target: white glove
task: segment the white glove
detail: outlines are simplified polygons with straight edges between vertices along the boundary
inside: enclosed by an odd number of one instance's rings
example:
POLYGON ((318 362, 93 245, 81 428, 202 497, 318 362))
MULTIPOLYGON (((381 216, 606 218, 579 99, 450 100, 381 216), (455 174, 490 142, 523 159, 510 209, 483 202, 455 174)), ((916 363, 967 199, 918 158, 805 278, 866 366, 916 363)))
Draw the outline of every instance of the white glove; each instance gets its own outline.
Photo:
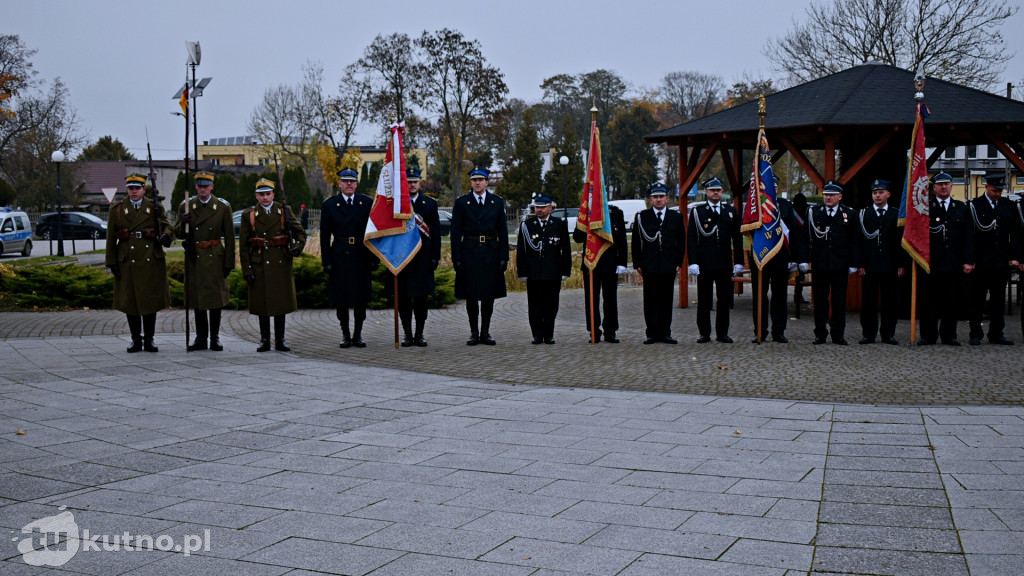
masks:
POLYGON ((691 275, 699 275, 700 273, 699 265, 695 264, 690 264, 688 267, 688 273, 691 275))
POLYGON ((744 268, 742 264, 735 264, 733 268, 733 275, 735 276, 739 275, 743 272, 744 268))
POLYGON ((568 279, 570 277, 568 276, 563 275, 562 277, 561 275, 561 280, 564 281, 568 279))
POLYGON ((794 262, 790 262, 789 265, 788 269, 790 272, 794 272, 798 270, 798 264, 794 262))
POLYGON ((858 273, 858 271, 859 269, 855 267, 852 267, 848 268, 848 274, 852 275, 858 273))
POLYGON ((624 266, 617 266, 615 271, 616 275, 620 275, 627 274, 628 272, 627 268, 624 266))
POLYGON ((799 263, 798 266, 798 270, 803 273, 807 272, 809 268, 809 267, 808 263, 799 263))

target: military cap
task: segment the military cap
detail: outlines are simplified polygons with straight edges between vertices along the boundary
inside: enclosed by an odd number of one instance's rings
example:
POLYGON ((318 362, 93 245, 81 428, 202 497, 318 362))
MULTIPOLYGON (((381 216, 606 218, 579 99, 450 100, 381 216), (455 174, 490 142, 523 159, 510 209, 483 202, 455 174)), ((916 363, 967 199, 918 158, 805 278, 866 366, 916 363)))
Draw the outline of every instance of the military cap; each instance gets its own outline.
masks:
POLYGON ((939 172, 932 177, 932 182, 936 184, 941 183, 952 183, 952 176, 947 173, 943 172, 939 172))
POLYGON ((834 181, 830 181, 824 185, 822 193, 823 195, 828 194, 843 194, 843 187, 834 181))
POLYGON ((668 194, 667 188, 663 184, 658 183, 649 188, 648 196, 664 196, 668 194))
POLYGON ((126 177, 126 187, 145 187, 146 182, 147 180, 145 176, 136 173, 132 173, 126 177))
POLYGON ((872 182, 871 187, 871 191, 880 190, 890 190, 890 182, 886 180, 880 179, 876 179, 872 182))
POLYGON ((992 174, 985 176, 985 184, 1001 190, 1005 189, 1006 183, 1005 175, 1001 174, 992 174))
POLYGON ((214 179, 214 175, 209 172, 204 170, 196 173, 194 178, 197 185, 205 186, 213 184, 214 179))
POLYGON ((534 194, 533 197, 533 202, 532 202, 535 207, 541 207, 550 206, 552 203, 552 199, 546 195, 540 194, 534 194))
POLYGON ((261 178, 256 184, 255 193, 268 192, 273 192, 275 189, 275 185, 273 181, 265 178, 261 178))
POLYGON ((723 188, 722 182, 716 177, 713 177, 704 183, 704 190, 722 190, 723 188))
POLYGON ((358 181, 358 174, 354 169, 350 168, 344 168, 338 172, 339 180, 344 181, 358 181))
POLYGON ((406 175, 407 177, 407 181, 412 182, 416 182, 421 181, 421 172, 418 170, 410 168, 411 169, 407 169, 406 175))
POLYGON ((487 170, 479 168, 475 168, 469 172, 469 179, 481 178, 485 179, 489 178, 489 173, 487 170))

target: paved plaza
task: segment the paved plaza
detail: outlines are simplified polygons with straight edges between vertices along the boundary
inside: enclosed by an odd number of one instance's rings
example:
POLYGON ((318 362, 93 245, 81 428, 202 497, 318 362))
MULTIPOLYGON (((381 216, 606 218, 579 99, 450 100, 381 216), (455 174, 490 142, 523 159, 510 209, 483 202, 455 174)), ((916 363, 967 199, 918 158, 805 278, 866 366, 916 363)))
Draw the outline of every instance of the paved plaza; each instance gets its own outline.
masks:
MULTIPOLYGON (((288 342, 296 352, 256 354, 256 321, 245 312, 226 313, 224 352, 185 353, 184 313, 169 310, 158 317, 158 354, 128 354, 123 315, 109 311, 0 314, 0 530, 0 574, 261 575, 666 575, 761 576, 830 575, 1013 576, 1024 566, 1024 362, 1021 347, 911 347, 905 321, 896 335, 902 346, 858 346, 858 316, 850 314, 846 346, 811 346, 811 308, 789 324, 790 344, 752 344, 749 293, 735 304, 731 344, 696 345, 695 307, 674 310, 673 332, 681 344, 644 346, 639 289, 622 288, 620 345, 588 343, 580 291, 564 291, 554 346, 531 346, 523 294, 499 300, 492 332, 499 345, 467 347, 468 326, 462 304, 430 313, 427 348, 394 349, 391 313, 370 313, 364 349, 337 349, 340 332, 331 310, 304 310, 289 316, 288 342), (66 535, 41 549, 56 526, 66 535)), ((1008 334, 1019 340, 1019 317, 1011 316, 1008 334)))

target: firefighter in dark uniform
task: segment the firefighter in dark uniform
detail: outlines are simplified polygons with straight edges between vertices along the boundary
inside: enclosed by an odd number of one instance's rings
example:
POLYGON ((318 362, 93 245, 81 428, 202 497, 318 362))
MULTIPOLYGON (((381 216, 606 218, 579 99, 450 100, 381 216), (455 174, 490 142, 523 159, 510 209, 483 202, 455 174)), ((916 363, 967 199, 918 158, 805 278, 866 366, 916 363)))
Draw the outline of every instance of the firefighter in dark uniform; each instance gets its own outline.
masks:
POLYGON ((228 305, 230 298, 227 277, 234 268, 235 256, 235 240, 231 206, 228 202, 213 195, 214 174, 206 171, 199 171, 194 178, 197 196, 182 202, 178 209, 174 231, 176 236, 186 242, 193 242, 186 252, 186 258, 189 304, 195 312, 196 334, 195 341, 187 346, 189 351, 207 350, 222 351, 223 347, 219 339, 222 308, 228 305), (186 224, 189 230, 186 234, 186 224))
POLYGON ((466 305, 471 331, 467 344, 471 346, 479 344, 492 345, 496 343, 489 333, 490 322, 495 299, 506 297, 505 276, 509 254, 508 234, 504 200, 487 191, 489 172, 477 167, 469 173, 472 190, 455 201, 453 208, 451 224, 451 246, 453 263, 456 273, 455 296, 466 300, 466 305))
MULTIPOLYGON (((599 342, 602 337, 602 327, 604 340, 609 343, 619 343, 616 333, 618 329, 617 291, 619 276, 627 273, 628 254, 629 250, 622 210, 616 206, 608 204, 608 208, 612 232, 613 242, 599 258, 594 269, 594 301, 593 308, 595 321, 600 326, 595 335, 599 342)), ((587 308, 585 312, 588 334, 591 330, 591 321, 589 305, 590 299, 590 270, 581 259, 585 300, 587 308)), ((586 245, 587 231, 577 228, 572 231, 573 241, 586 245)))
POLYGON ((897 322, 897 300, 898 278, 904 276, 909 263, 907 254, 902 247, 902 227, 898 226, 898 209, 890 209, 888 202, 891 194, 889 181, 877 179, 872 182, 872 205, 861 209, 858 215, 860 234, 859 264, 858 273, 862 279, 861 317, 862 337, 858 344, 873 344, 878 334, 884 344, 897 345, 898 341, 894 338, 897 322), (879 310, 881 315, 881 323, 879 332, 879 310))
MULTIPOLYGON (((810 252, 815 328, 815 339, 812 344, 824 344, 831 328, 832 343, 840 345, 848 344, 844 337, 846 321, 846 300, 849 275, 857 273, 857 267, 859 246, 856 213, 850 208, 840 204, 843 190, 837 182, 829 181, 823 188, 824 205, 813 207, 808 213, 808 245, 810 252)), ((801 271, 807 271, 807 263, 799 265, 801 271)))
POLYGON ((373 202, 368 196, 355 193, 359 175, 352 168, 345 168, 338 173, 341 192, 327 199, 322 206, 320 224, 321 257, 324 269, 328 276, 328 294, 330 302, 335 306, 343 337, 339 345, 342 349, 353 347, 361 348, 367 346, 360 335, 366 316, 366 309, 371 296, 371 272, 379 266, 379 261, 364 244, 364 236, 373 202), (350 333, 348 308, 353 308, 354 325, 350 333))
POLYGON ((734 207, 722 202, 723 186, 719 178, 711 178, 704 185, 707 204, 690 209, 687 233, 687 247, 689 259, 689 274, 697 276, 698 302, 696 319, 699 333, 698 343, 710 343, 711 325, 712 293, 717 293, 715 333, 717 342, 732 343, 732 338, 728 335, 733 292, 732 277, 743 271, 743 242, 741 232, 741 223, 734 207))
POLYGON ((987 337, 991 344, 1013 345, 1012 341, 1006 338, 1003 332, 1005 325, 1004 315, 1006 288, 1011 268, 1016 269, 1019 265, 1020 258, 1017 235, 1017 210, 1013 202, 1002 196, 1005 183, 1005 175, 990 175, 985 177, 985 194, 969 202, 968 206, 974 225, 974 239, 975 269, 971 274, 970 323, 970 345, 980 345, 983 337, 982 316, 986 311, 990 321, 987 337), (988 299, 988 310, 984 309, 988 299))
POLYGON ((288 207, 274 201, 275 182, 267 179, 261 179, 257 182, 255 192, 257 204, 242 213, 239 242, 241 246, 240 255, 241 268, 248 286, 248 302, 250 314, 258 316, 261 340, 257 352, 270 351, 270 318, 274 317, 274 350, 290 352, 285 339, 285 315, 298 308, 293 273, 293 259, 301 254, 306 240, 306 234, 299 222, 288 207))
MULTIPOLYGON (((414 257, 398 275, 398 306, 400 318, 405 335, 401 343, 402 347, 427 347, 427 342, 422 334, 428 314, 428 298, 435 293, 435 283, 434 274, 441 256, 441 229, 437 202, 420 191, 421 172, 414 169, 407 169, 410 201, 420 233, 421 247, 414 257), (413 316, 415 316, 415 333, 412 329, 413 316)), ((386 290, 392 293, 393 287, 394 275, 388 274, 386 280, 386 290)))
POLYGON ((146 176, 132 174, 125 178, 127 196, 110 207, 106 241, 105 264, 114 276, 114 308, 126 314, 133 344, 126 349, 129 354, 141 351, 159 352, 153 341, 157 312, 169 306, 168 282, 164 248, 170 246, 172 240, 168 232, 170 228, 165 214, 145 193, 146 176))
POLYGON ((686 248, 685 223, 679 212, 667 208, 667 189, 662 184, 655 184, 648 192, 652 207, 637 213, 632 230, 632 244, 633 266, 641 275, 643 282, 643 301, 646 330, 645 345, 660 342, 672 344, 678 343, 671 335, 674 283, 683 262, 686 248))
POLYGON ((520 226, 517 239, 516 265, 519 278, 527 283, 528 315, 534 344, 554 344, 554 327, 559 305, 559 293, 562 281, 568 278, 571 273, 571 248, 566 220, 550 216, 553 207, 550 197, 539 195, 532 199, 536 214, 526 217, 520 226))
POLYGON ((960 346, 957 336, 957 324, 959 313, 959 297, 963 290, 965 276, 974 270, 974 224, 969 210, 964 202, 950 198, 953 177, 941 171, 932 178, 933 197, 929 201, 929 226, 930 274, 925 274, 919 288, 921 338, 916 345, 934 345, 939 338, 945 345, 960 346))
POLYGON ((779 216, 787 230, 785 239, 776 255, 759 270, 755 264, 750 266, 752 287, 756 290, 759 274, 765 274, 761 287, 762 293, 760 299, 754 299, 752 309, 755 334, 758 326, 758 312, 762 313, 760 338, 755 337, 751 343, 765 342, 770 332, 773 341, 780 343, 788 343, 785 333, 788 321, 787 299, 790 274, 798 270, 798 263, 804 258, 801 251, 806 243, 803 226, 796 213, 793 205, 788 199, 777 197, 779 216), (770 302, 768 295, 771 290, 770 302))

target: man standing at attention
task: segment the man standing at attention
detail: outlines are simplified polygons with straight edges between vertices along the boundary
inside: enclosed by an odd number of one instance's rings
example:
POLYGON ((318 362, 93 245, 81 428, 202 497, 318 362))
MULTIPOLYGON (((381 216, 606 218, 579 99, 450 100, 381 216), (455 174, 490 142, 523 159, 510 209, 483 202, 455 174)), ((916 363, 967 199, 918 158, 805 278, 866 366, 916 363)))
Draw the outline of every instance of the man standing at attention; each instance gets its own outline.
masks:
POLYGON ((965 203, 951 198, 952 178, 948 173, 940 172, 932 178, 933 195, 929 204, 929 223, 930 273, 925 275, 920 285, 921 339, 916 344, 920 346, 935 344, 937 339, 947 346, 960 346, 957 336, 958 304, 966 275, 974 270, 974 226, 970 212, 965 203))
POLYGON ((554 325, 558 310, 560 283, 571 275, 571 249, 566 221, 551 216, 552 202, 549 197, 541 195, 534 198, 535 215, 526 217, 520 227, 517 240, 517 272, 520 278, 526 281, 527 289, 529 323, 533 337, 532 344, 554 344, 554 325))
POLYGON ((661 342, 672 344, 678 343, 671 335, 674 282, 683 263, 686 245, 683 216, 677 211, 667 209, 668 196, 666 187, 658 183, 649 190, 651 207, 636 214, 632 231, 633 267, 640 273, 643 283, 643 302, 646 333, 645 345, 661 342))
POLYGON ((881 313, 881 342, 896 346, 899 342, 894 338, 897 322, 897 279, 905 274, 908 263, 907 254, 901 245, 903 228, 898 226, 898 210, 889 209, 890 184, 887 180, 876 179, 872 184, 872 206, 861 209, 858 218, 860 232, 859 267, 858 272, 862 279, 861 321, 862 337, 858 344, 872 344, 879 333, 879 308, 881 313))
MULTIPOLYGON (((601 255, 594 269, 594 302, 593 306, 595 323, 601 327, 596 332, 597 341, 601 340, 603 327, 605 341, 609 343, 619 343, 616 333, 619 327, 617 305, 617 291, 619 275, 626 274, 629 248, 626 236, 623 210, 614 205, 608 205, 614 243, 601 255)), ((591 319, 589 304, 591 296, 589 279, 591 272, 582 258, 581 263, 585 301, 587 307, 585 311, 588 334, 591 330, 591 319)), ((587 231, 576 228, 572 233, 574 241, 585 245, 587 238, 587 231)))
MULTIPOLYGON (((846 301, 849 276, 859 270, 853 265, 858 261, 857 254, 858 247, 857 238, 858 231, 854 229, 856 216, 853 210, 841 204, 843 188, 837 183, 830 181, 824 185, 822 193, 824 205, 813 207, 808 213, 809 246, 811 253, 811 264, 815 330, 814 345, 824 344, 831 328, 832 343, 839 345, 848 345, 844 337, 846 321, 846 301)), ((800 271, 805 271, 809 268, 805 262, 799 265, 800 271)))
POLYGON ((970 345, 980 345, 985 334, 982 325, 982 315, 987 312, 989 318, 988 341, 993 344, 1013 345, 1013 341, 1006 338, 1003 332, 1005 325, 1004 317, 1006 289, 1011 268, 1015 269, 1019 266, 1020 254, 1016 236, 1017 228, 1017 214, 1013 202, 1001 195, 1005 186, 1005 175, 996 174, 985 177, 985 194, 968 203, 974 225, 975 269, 971 275, 970 320, 970 345))
POLYGON ((712 178, 705 183, 706 205, 695 207, 690 211, 687 240, 687 246, 690 262, 688 272, 697 277, 698 296, 697 323, 700 336, 696 343, 710 343, 712 294, 717 293, 716 322, 715 326, 716 340, 723 343, 733 343, 732 338, 728 335, 733 292, 732 277, 743 270, 743 244, 740 221, 733 206, 722 203, 723 186, 719 178, 712 178))

